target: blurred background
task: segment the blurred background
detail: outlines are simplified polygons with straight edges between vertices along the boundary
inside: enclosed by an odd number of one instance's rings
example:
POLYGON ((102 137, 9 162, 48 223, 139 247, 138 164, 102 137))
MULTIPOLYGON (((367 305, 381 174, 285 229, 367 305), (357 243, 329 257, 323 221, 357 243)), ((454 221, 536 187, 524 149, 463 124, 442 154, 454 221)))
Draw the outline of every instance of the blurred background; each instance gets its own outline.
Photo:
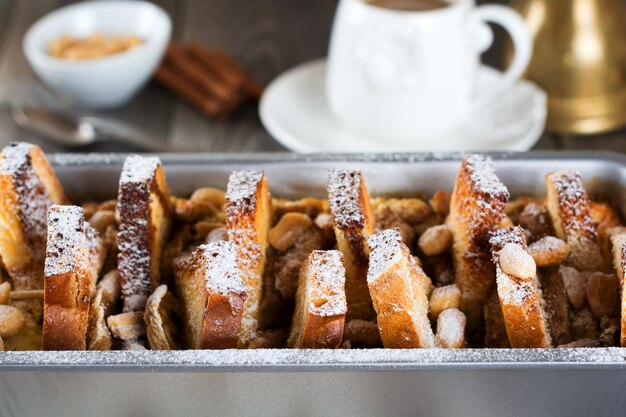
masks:
MULTIPOLYGON (((224 48, 261 84, 266 85, 276 76, 295 65, 326 55, 333 18, 338 2, 333 0, 295 1, 291 0, 163 0, 155 2, 170 15, 173 25, 172 38, 178 41, 199 41, 208 46, 224 48)), ((251 101, 232 114, 227 120, 211 121, 162 87, 151 82, 132 101, 120 108, 98 112, 141 128, 146 135, 183 150, 229 152, 287 151, 270 136, 260 122, 256 103, 251 101)), ((55 9, 74 2, 63 0, 0 0, 0 145, 19 139, 39 143, 46 151, 59 151, 65 148, 41 140, 39 136, 22 130, 15 124, 10 109, 10 101, 17 99, 38 100, 49 93, 36 82, 22 50, 22 40, 27 29, 38 19, 55 9)), ((626 152, 626 130, 618 129, 608 133, 580 136, 568 133, 545 133, 533 149, 608 149, 626 152)), ((505 58, 505 35, 496 28, 496 44, 483 56, 484 62, 500 68, 505 58)), ((128 149, 120 144, 100 144, 88 146, 87 151, 119 151, 128 149)), ((508 0, 500 0, 495 3, 509 4, 508 0)), ((495 2, 479 0, 479 4, 495 2)))

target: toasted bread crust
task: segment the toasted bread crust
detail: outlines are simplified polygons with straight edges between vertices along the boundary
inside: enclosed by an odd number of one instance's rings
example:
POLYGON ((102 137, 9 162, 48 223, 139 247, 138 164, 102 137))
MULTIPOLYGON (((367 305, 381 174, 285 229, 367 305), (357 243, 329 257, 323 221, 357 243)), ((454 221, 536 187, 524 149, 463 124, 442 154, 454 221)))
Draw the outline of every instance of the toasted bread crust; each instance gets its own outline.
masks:
POLYGON ((621 326, 620 343, 622 347, 626 347, 626 286, 624 284, 626 277, 626 232, 621 232, 611 235, 612 250, 614 267, 621 285, 621 326))
POLYGON ((335 250, 327 251, 316 250, 311 253, 301 269, 300 273, 298 290, 296 296, 296 306, 288 346, 295 348, 337 348, 342 340, 345 317, 347 310, 345 291, 345 269, 342 262, 343 258, 341 252, 335 250))
POLYGON ((414 261, 408 248, 402 242, 402 238, 398 229, 391 229, 372 236, 368 240, 371 252, 367 279, 383 344, 385 348, 435 348, 435 339, 428 316, 428 290, 431 281, 414 261))
POLYGON ((328 195, 338 249, 343 253, 346 272, 346 294, 348 306, 347 318, 369 320, 375 315, 367 285, 367 275, 369 248, 367 244, 368 237, 373 233, 374 223, 370 199, 364 180, 360 171, 344 170, 330 170, 328 178, 328 195))
POLYGON ((67 200, 60 184, 42 150, 37 146, 25 143, 14 143, 4 148, 0 155, 0 253, 5 267, 13 280, 13 286, 15 290, 43 289, 43 275, 46 246, 46 220, 48 208, 53 204, 66 204, 67 200))
POLYGON ((232 242, 219 241, 200 246, 189 256, 175 263, 176 287, 182 303, 188 347, 196 349, 219 349, 234 348, 238 346, 243 330, 243 321, 247 295, 243 281, 243 274, 238 265, 238 251, 232 242))
POLYGON ((500 182, 495 173, 491 158, 480 155, 470 155, 462 161, 455 183, 451 199, 450 212, 447 223, 453 233, 453 260, 455 268, 456 285, 461 289, 461 309, 467 316, 468 327, 470 331, 475 329, 480 323, 483 312, 483 306, 491 293, 495 280, 495 269, 490 258, 488 234, 497 228, 498 224, 505 218, 505 210, 509 197, 508 189, 500 182))
POLYGON ((546 175, 546 185, 547 191, 546 204, 551 217, 556 236, 569 244, 571 250, 567 260, 568 264, 581 271, 602 271, 606 270, 598 243, 596 226, 591 216, 589 197, 584 188, 580 173, 576 171, 556 171, 546 175))
POLYGON ((44 314, 42 346, 43 350, 85 350, 91 287, 95 277, 89 258, 89 249, 85 232, 82 208, 74 206, 61 206, 53 205, 50 209, 48 217, 48 238, 44 284, 44 314))
POLYGON ((148 296, 161 283, 160 270, 160 262, 165 244, 170 232, 172 221, 172 208, 169 191, 160 161, 154 157, 144 157, 132 155, 126 159, 120 180, 117 210, 119 214, 120 222, 118 237, 118 267, 122 281, 123 312, 143 311, 148 296))
POLYGON ((496 267, 497 288, 508 337, 512 348, 545 348, 551 346, 551 339, 539 282, 536 276, 527 280, 512 276, 504 272, 500 264, 499 254, 501 249, 508 243, 515 243, 527 250, 526 239, 521 226, 507 229, 499 229, 491 234, 490 242, 492 250, 493 261, 496 267))
POLYGON ((265 264, 268 231, 271 225, 272 211, 271 199, 267 182, 263 173, 258 171, 236 171, 231 174, 227 188, 225 212, 227 229, 229 240, 235 244, 238 252, 238 261, 247 295, 244 307, 243 324, 240 341, 240 346, 245 346, 255 333, 258 327, 259 307, 262 289, 262 276, 265 264))

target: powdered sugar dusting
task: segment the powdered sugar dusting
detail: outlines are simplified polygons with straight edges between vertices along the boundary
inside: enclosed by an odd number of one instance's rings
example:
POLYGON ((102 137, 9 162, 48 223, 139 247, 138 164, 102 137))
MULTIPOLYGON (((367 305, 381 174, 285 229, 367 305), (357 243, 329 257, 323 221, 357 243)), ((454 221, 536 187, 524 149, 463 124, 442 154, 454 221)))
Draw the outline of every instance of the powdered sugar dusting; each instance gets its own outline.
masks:
POLYGON ((554 185, 557 196, 560 213, 560 217, 567 235, 592 241, 596 240, 596 227, 590 214, 589 209, 589 198, 584 188, 580 172, 573 170, 563 170, 548 174, 549 178, 554 185))
POLYGON ((217 293, 224 294, 232 292, 243 293, 245 289, 242 278, 242 274, 237 265, 237 253, 235 245, 231 242, 223 241, 218 241, 198 246, 198 247, 191 257, 181 262, 181 266, 185 268, 195 268, 200 269, 200 273, 204 278, 204 282, 209 293, 217 293))
POLYGON ((497 196, 509 198, 509 193, 506 187, 499 179, 496 174, 492 159, 488 156, 484 155, 469 155, 464 159, 463 163, 469 175, 472 182, 478 191, 485 193, 491 196, 497 196))
POLYGON ((226 198, 231 202, 238 202, 241 204, 256 204, 255 199, 258 184, 262 179, 263 173, 259 171, 247 170, 233 171, 229 178, 227 187, 226 198))
POLYGON ((489 234, 489 241, 491 248, 492 258, 494 263, 497 263, 500 250, 508 243, 514 243, 520 245, 524 248, 526 248, 526 238, 523 229, 518 226, 511 228, 504 228, 493 231, 489 234))
POLYGON ((149 221, 150 214, 151 190, 154 185, 157 170, 160 164, 159 159, 154 157, 145 157, 137 155, 131 155, 126 158, 120 179, 118 197, 118 210, 121 221, 118 236, 118 267, 122 280, 122 296, 124 303, 123 312, 137 311, 143 309, 146 300, 150 293, 151 287, 151 233, 149 221))
POLYGON ((345 292, 345 269, 343 265, 342 256, 341 252, 335 250, 323 251, 317 250, 312 252, 309 258, 306 273, 310 274, 311 283, 309 287, 309 300, 315 300, 320 304, 309 305, 309 311, 313 314, 323 317, 329 317, 347 314, 347 306, 345 292), (318 302, 323 299, 323 303, 318 302))
POLYGON ((127 157, 125 161, 120 179, 120 183, 144 183, 151 180, 153 178, 158 167, 161 163, 159 157, 149 157, 132 154, 127 157))
POLYGON ((449 308, 440 313, 437 322, 437 331, 436 338, 439 345, 443 347, 462 347, 464 339, 466 320, 466 316, 459 310, 455 308, 449 308))
POLYGON ((381 275, 391 264, 395 263, 397 259, 401 254, 402 237, 399 228, 394 228, 385 230, 377 234, 370 236, 368 240, 368 244, 370 248, 369 266, 367 276, 367 281, 371 282, 381 275))
POLYGON ((0 164, 0 174, 11 176, 17 195, 17 201, 20 220, 25 234, 31 242, 34 257, 42 260, 45 252, 46 232, 46 222, 48 210, 52 202, 43 184, 35 171, 29 154, 36 146, 27 143, 17 142, 4 148, 2 152, 4 158, 0 164))
POLYGON ((68 206, 52 205, 49 210, 47 222, 48 227, 47 250, 45 264, 45 276, 50 276, 62 274, 70 272, 78 268, 85 269, 89 268, 88 261, 88 250, 86 236, 84 230, 83 208, 75 206, 68 206))
POLYGON ((327 188, 329 201, 335 224, 339 229, 347 229, 362 226, 364 225, 365 219, 360 203, 361 196, 360 191, 361 182, 363 181, 361 171, 333 169, 329 171, 327 188))

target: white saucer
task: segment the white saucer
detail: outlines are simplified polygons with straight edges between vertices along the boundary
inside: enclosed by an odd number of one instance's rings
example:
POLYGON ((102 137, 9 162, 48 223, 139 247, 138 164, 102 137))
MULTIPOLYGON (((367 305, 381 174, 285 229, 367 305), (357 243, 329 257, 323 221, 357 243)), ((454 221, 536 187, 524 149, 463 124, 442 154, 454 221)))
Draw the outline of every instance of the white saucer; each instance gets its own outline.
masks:
MULTIPOLYGON (((376 152, 401 151, 526 151, 536 143, 544 130, 547 112, 547 100, 545 92, 531 82, 521 81, 504 94, 475 115, 471 123, 467 123, 444 135, 417 140, 409 145, 396 144, 382 139, 371 138, 345 126, 335 119, 328 108, 325 91, 326 59, 319 59, 298 66, 285 72, 275 79, 266 90, 262 98, 259 111, 262 122, 273 137, 289 149, 298 152, 376 152)), ((501 72, 481 65, 478 75, 478 89, 501 76, 501 72)))

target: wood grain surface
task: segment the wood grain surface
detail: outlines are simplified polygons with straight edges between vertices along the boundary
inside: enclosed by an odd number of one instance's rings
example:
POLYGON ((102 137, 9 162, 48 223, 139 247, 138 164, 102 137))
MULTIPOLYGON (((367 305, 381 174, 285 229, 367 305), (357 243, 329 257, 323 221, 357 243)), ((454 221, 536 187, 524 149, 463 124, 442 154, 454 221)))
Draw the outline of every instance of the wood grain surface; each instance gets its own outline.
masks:
MULTIPOLYGON (((171 15, 174 25, 174 38, 182 42, 193 40, 227 49, 245 68, 264 84, 292 66, 326 55, 332 21, 337 2, 332 0, 299 1, 283 0, 157 0, 159 4, 171 15)), ((132 102, 116 110, 104 112, 106 116, 113 117, 138 126, 150 136, 169 143, 177 149, 191 151, 231 152, 283 151, 287 150, 272 138, 260 124, 255 103, 247 105, 226 122, 211 122, 157 85, 149 84, 132 102)), ((10 104, 26 102, 58 104, 58 100, 37 82, 22 52, 22 39, 27 29, 39 18, 58 7, 72 2, 67 0, 0 0, 0 146, 14 140, 27 140, 40 144, 48 151, 60 151, 64 150, 18 128, 11 119, 10 104)), ((622 131, 612 135, 590 138, 568 138, 545 134, 535 149, 554 149, 573 148, 626 150, 626 139, 622 131)), ((99 144, 88 147, 84 151, 126 151, 132 149, 122 144, 99 144)), ((497 45, 484 56, 490 64, 499 64, 497 45)))

